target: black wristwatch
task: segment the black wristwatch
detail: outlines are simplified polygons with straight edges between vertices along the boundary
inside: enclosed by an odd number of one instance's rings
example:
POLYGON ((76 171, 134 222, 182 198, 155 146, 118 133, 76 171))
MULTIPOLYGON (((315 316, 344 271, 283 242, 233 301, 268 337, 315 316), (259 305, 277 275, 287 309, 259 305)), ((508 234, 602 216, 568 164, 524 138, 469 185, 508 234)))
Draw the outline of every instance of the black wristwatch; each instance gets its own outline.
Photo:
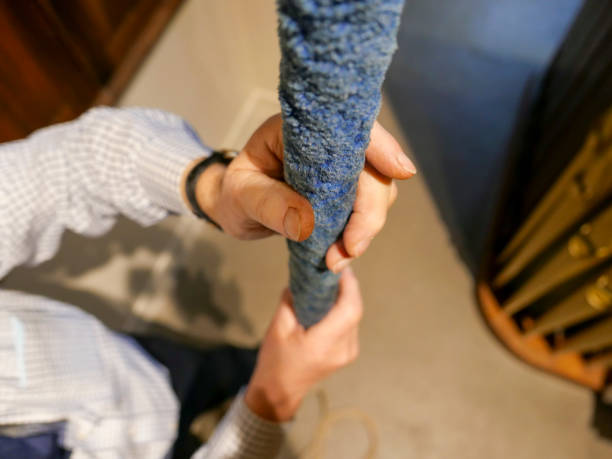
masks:
POLYGON ((200 175, 211 165, 217 163, 228 165, 234 158, 238 156, 238 152, 234 150, 218 150, 212 152, 211 155, 205 158, 193 167, 186 178, 185 189, 186 195, 193 212, 197 217, 205 220, 217 227, 220 231, 222 228, 214 221, 202 210, 197 201, 195 191, 197 182, 200 175))

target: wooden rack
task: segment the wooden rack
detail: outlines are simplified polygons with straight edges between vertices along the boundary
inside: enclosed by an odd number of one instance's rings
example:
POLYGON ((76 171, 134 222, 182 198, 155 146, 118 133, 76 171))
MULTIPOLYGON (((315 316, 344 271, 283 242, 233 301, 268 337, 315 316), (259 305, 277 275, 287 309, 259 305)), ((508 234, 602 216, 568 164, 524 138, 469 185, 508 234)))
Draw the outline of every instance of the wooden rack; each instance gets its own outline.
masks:
POLYGON ((530 364, 596 390, 602 390, 612 374, 612 50, 612 0, 587 0, 538 88, 538 94, 520 133, 520 146, 509 169, 505 190, 498 204, 497 217, 491 231, 490 245, 477 284, 476 292, 483 315, 493 332, 516 355, 530 364))

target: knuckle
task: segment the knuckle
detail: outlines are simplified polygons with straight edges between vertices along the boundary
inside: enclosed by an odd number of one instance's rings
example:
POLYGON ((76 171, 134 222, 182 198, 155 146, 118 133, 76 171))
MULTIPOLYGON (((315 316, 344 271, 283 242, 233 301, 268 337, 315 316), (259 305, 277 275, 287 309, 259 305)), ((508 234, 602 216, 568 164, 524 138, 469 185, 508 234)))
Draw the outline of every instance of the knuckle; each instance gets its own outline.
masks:
POLYGON ((375 235, 381 231, 385 224, 387 216, 386 209, 382 209, 378 212, 373 212, 367 220, 367 225, 371 233, 375 235))
POLYGON ((353 328, 361 321, 363 313, 361 308, 357 304, 351 305, 350 309, 347 308, 346 317, 346 322, 349 328, 353 328))
POLYGON ((393 204, 396 200, 398 196, 398 190, 397 185, 393 182, 392 182, 390 191, 389 200, 389 206, 393 205, 393 204))
POLYGON ((362 305, 357 305, 355 309, 354 316, 354 320, 355 324, 359 324, 361 321, 363 317, 363 308, 360 306, 362 305))
POLYGON ((342 368, 348 364, 347 357, 347 353, 338 353, 335 358, 331 364, 331 371, 335 371, 342 368))
POLYGON ((269 338, 272 345, 276 347, 277 346, 281 345, 284 340, 285 336, 280 327, 276 326, 269 328, 269 338))
POLYGON ((350 348, 349 348, 344 355, 343 364, 342 366, 346 366, 352 363, 356 360, 357 356, 354 350, 350 348))
POLYGON ((326 373, 333 372, 342 367, 342 362, 340 356, 335 355, 331 358, 328 354, 321 363, 320 361, 319 368, 322 373, 326 373))
POLYGON ((386 223, 387 218, 387 214, 386 210, 382 212, 381 213, 381 214, 377 220, 376 226, 375 227, 376 233, 380 232, 386 223))

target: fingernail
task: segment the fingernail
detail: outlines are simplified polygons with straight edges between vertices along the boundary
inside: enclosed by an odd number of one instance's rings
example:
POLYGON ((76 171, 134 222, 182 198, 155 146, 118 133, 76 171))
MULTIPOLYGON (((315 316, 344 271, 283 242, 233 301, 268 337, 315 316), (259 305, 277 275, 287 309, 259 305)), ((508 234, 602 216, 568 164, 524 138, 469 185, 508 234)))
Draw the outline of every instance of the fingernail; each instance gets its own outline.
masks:
POLYGON ((416 168, 412 162, 406 155, 402 153, 402 154, 398 156, 398 160, 400 164, 400 166, 408 172, 414 175, 414 174, 418 173, 416 168))
POLYGON ((299 240, 301 229, 300 217, 298 211, 294 207, 289 207, 285 215, 284 220, 284 225, 285 235, 290 239, 295 241, 299 240))
POLYGON ((362 240, 356 244, 354 250, 355 252, 355 256, 361 256, 365 251, 369 245, 371 241, 371 239, 369 238, 365 238, 367 239, 362 240))
POLYGON ((336 263, 332 268, 332 272, 333 272, 337 274, 340 272, 349 265, 352 260, 351 258, 344 258, 336 263))

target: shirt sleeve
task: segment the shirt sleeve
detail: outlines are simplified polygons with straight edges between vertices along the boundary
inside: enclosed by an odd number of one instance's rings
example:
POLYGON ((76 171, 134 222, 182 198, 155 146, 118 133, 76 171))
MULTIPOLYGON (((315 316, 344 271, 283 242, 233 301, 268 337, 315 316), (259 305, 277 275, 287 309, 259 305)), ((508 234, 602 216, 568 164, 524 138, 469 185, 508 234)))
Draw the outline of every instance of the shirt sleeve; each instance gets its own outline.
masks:
POLYGON ((211 151, 203 145, 191 127, 178 116, 158 110, 137 108, 117 109, 107 107, 92 109, 75 121, 49 127, 38 131, 25 139, 0 145, 0 279, 16 266, 23 264, 33 265, 48 260, 57 252, 63 231, 67 229, 88 236, 98 236, 108 231, 121 214, 143 225, 152 225, 172 213, 185 213, 189 211, 183 201, 179 186, 187 166, 194 159, 208 155, 211 151))
POLYGON ((269 459, 277 456, 285 439, 290 423, 276 423, 262 419, 251 411, 244 401, 244 388, 234 401, 230 409, 217 428, 208 442, 204 445, 193 455, 191 459, 269 459))

